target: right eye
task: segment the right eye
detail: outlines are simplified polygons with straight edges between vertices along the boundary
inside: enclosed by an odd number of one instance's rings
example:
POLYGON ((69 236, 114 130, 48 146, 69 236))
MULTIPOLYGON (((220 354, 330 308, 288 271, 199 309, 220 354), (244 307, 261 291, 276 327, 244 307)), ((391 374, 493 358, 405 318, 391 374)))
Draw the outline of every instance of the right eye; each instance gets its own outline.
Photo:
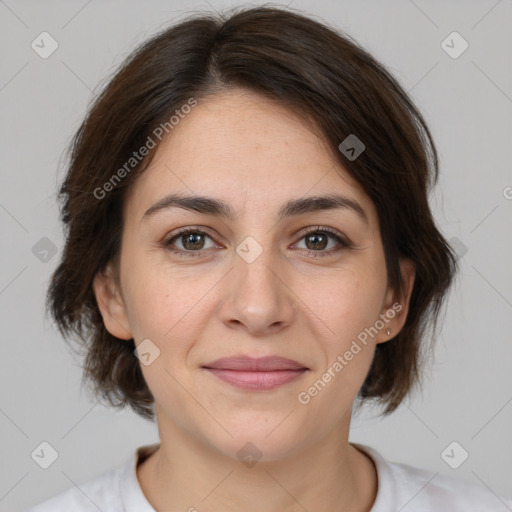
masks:
POLYGON ((200 230, 192 228, 186 228, 176 233, 164 242, 165 247, 169 249, 172 252, 182 256, 190 256, 195 257, 201 255, 207 248, 215 247, 215 242, 209 247, 204 247, 206 237, 207 238, 213 241, 213 239, 208 234, 200 230), (181 244, 182 248, 175 248, 175 241, 181 244))

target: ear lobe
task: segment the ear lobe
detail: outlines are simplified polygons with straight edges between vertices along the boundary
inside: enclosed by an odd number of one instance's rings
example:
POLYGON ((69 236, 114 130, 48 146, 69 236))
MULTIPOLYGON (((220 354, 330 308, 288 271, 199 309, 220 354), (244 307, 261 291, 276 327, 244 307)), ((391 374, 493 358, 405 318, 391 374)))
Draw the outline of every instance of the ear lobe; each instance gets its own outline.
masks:
POLYGON ((406 321, 409 308, 410 299, 412 294, 415 278, 415 268, 413 262, 407 259, 400 260, 400 268, 403 286, 401 292, 389 288, 387 292, 381 317, 384 316, 388 319, 384 328, 379 334, 376 342, 381 343, 392 340, 396 336, 397 336, 403 327, 406 321), (390 331, 389 335, 386 333, 390 331))
POLYGON ((103 271, 98 273, 93 280, 93 289, 98 306, 106 328, 112 335, 118 338, 128 340, 133 338, 129 325, 126 309, 118 286, 113 276, 113 272, 110 265, 103 271))

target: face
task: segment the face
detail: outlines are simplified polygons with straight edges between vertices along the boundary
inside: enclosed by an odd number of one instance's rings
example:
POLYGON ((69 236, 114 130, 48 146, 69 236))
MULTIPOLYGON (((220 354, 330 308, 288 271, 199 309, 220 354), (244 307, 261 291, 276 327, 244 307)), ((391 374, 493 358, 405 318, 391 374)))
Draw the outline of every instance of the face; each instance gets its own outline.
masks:
MULTIPOLYGON (((386 266, 376 210, 366 194, 340 166, 318 136, 283 107, 250 92, 239 90, 218 94, 197 105, 183 118, 159 147, 151 166, 141 175, 126 197, 118 282, 108 271, 95 279, 95 291, 106 326, 116 337, 144 342, 150 364, 140 366, 155 400, 160 430, 167 425, 184 430, 196 440, 234 458, 246 442, 252 442, 267 460, 276 460, 305 449, 326 436, 348 429, 353 401, 367 376, 376 345, 395 336, 405 321, 408 297, 399 297, 388 287, 386 266), (240 356, 255 358, 277 356, 295 361, 302 370, 280 368, 262 373, 207 369, 215 360, 240 356), (207 197, 228 205, 231 216, 179 207, 168 200, 170 195, 207 197), (342 197, 337 207, 312 202, 307 199, 328 195, 342 197), (303 201, 294 208, 283 209, 291 201, 303 201)), ((413 280, 404 274, 409 291, 413 280)))

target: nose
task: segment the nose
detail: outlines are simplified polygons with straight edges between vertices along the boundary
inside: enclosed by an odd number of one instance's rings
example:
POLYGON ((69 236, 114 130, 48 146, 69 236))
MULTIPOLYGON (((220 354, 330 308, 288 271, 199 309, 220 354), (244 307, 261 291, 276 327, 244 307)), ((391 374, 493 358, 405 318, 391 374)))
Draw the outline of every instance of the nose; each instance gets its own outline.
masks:
POLYGON ((229 328, 243 330, 254 336, 263 336, 280 332, 292 323, 295 312, 295 297, 285 276, 283 261, 274 255, 272 249, 265 249, 254 261, 246 260, 237 253, 233 256, 233 268, 227 277, 225 285, 224 301, 220 310, 221 319, 229 328))

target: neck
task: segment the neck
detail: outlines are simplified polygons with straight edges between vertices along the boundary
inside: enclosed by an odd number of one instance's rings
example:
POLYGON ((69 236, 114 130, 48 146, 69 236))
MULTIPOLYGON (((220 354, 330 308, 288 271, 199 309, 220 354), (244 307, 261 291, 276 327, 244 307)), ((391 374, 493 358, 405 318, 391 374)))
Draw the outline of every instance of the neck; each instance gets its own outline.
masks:
POLYGON ((172 427, 160 432, 162 441, 158 450, 138 466, 137 475, 143 492, 155 510, 214 511, 233 511, 260 512, 263 504, 267 512, 291 512, 309 510, 320 510, 369 512, 377 494, 377 476, 375 466, 369 457, 348 443, 348 432, 332 431, 329 435, 305 449, 279 460, 269 461, 261 460, 251 465, 224 455, 180 429, 172 427))

